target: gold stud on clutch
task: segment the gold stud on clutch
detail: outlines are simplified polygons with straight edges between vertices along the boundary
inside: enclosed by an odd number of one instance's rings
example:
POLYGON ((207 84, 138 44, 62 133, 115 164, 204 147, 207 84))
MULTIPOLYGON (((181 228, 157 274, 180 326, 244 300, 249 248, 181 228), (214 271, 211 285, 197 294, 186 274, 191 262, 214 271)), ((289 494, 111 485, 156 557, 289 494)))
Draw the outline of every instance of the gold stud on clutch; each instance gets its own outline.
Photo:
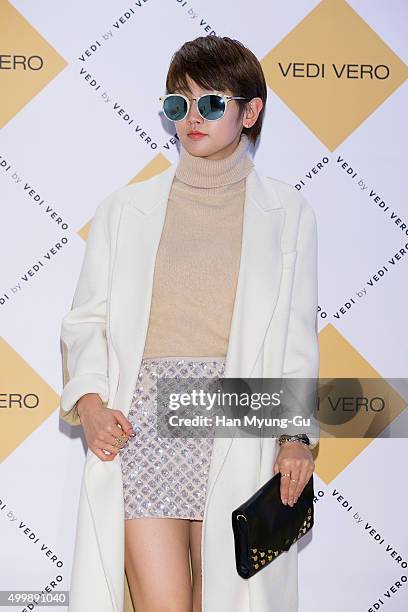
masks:
MULTIPOLYGON (((257 553, 251 556, 253 570, 260 570, 266 564, 270 562, 281 553, 283 552, 283 549, 263 549, 265 550, 255 548, 251 549, 251 553, 257 553)), ((298 536, 295 537, 292 542, 293 544, 300 536, 301 532, 299 532, 298 536)), ((289 541, 287 539, 286 543, 289 541)))

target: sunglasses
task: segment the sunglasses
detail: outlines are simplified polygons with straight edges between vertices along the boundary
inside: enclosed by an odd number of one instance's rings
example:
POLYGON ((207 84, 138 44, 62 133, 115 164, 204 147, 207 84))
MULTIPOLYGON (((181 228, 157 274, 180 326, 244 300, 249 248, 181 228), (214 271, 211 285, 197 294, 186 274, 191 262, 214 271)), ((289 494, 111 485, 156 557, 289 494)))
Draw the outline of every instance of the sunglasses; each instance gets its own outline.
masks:
MULTIPOLYGON (((202 118, 208 121, 215 121, 221 119, 224 115, 229 101, 235 99, 250 99, 240 96, 231 96, 218 93, 209 93, 196 98, 191 99, 196 100, 198 112, 202 118)), ((158 98, 163 102, 162 107, 165 116, 171 121, 182 121, 188 115, 190 107, 190 99, 186 96, 182 94, 167 94, 158 98)))

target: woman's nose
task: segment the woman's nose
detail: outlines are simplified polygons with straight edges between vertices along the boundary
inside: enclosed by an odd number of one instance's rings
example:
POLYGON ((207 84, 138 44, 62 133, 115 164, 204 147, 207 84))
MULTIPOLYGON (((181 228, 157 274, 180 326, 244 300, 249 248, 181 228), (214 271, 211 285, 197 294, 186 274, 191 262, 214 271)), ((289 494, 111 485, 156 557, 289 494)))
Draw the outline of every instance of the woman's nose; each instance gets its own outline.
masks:
POLYGON ((190 108, 187 117, 190 121, 198 122, 202 122, 202 118, 198 111, 197 106, 197 101, 193 99, 190 103, 190 108))

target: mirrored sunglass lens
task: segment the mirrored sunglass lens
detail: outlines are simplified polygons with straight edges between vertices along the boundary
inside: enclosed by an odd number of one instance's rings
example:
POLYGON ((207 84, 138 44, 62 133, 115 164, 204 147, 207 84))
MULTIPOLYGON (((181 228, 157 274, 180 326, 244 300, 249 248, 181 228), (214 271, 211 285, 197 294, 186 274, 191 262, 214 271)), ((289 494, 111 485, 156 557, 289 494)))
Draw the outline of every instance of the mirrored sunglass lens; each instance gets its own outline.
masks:
POLYGON ((182 97, 177 95, 173 95, 168 97, 164 100, 163 106, 163 110, 168 118, 173 121, 177 121, 181 120, 185 117, 187 110, 187 104, 186 100, 182 97))
POLYGON ((213 94, 203 96, 199 101, 198 106, 200 112, 205 119, 211 120, 215 120, 220 118, 224 115, 225 105, 224 100, 220 96, 213 94))

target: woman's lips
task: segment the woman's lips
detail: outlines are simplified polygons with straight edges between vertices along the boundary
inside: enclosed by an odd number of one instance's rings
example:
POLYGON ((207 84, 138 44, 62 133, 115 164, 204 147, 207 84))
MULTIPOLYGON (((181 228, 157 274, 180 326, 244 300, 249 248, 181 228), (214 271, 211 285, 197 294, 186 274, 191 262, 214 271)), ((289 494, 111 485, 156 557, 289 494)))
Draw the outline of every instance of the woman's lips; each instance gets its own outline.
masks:
POLYGON ((207 134, 199 133, 190 133, 192 134, 187 134, 189 138, 193 139, 194 140, 199 140, 203 138, 207 134))

